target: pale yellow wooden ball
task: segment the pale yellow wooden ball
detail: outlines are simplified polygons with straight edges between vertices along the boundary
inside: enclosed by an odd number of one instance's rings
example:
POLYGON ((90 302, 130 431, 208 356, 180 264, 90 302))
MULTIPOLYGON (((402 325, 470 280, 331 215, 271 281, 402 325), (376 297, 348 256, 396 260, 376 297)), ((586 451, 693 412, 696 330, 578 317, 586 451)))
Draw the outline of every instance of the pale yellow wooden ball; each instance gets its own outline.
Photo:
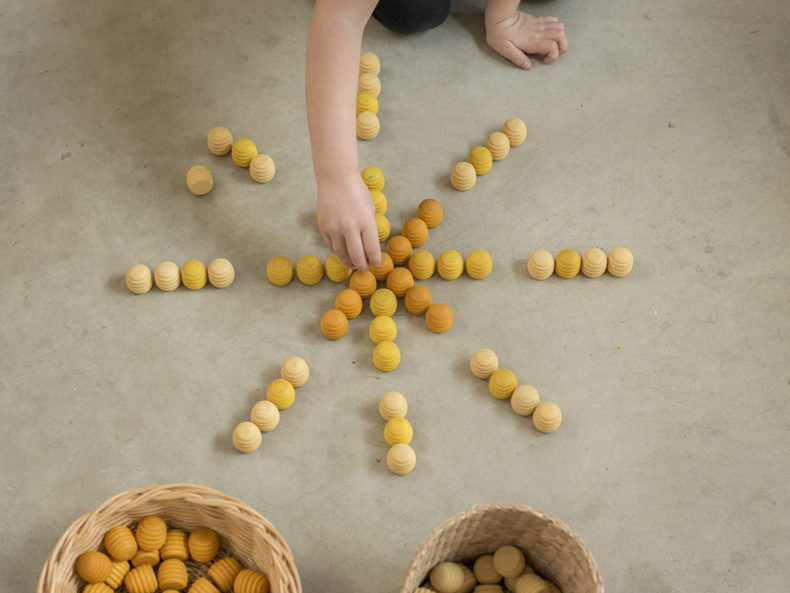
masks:
POLYGON ((245 421, 238 424, 233 430, 232 439, 234 446, 237 450, 243 453, 250 453, 256 450, 261 445, 262 438, 260 429, 252 422, 245 421))
POLYGON ((209 169, 203 166, 197 165, 189 169, 186 178, 186 184, 191 193, 198 196, 206 195, 213 187, 213 178, 209 169))

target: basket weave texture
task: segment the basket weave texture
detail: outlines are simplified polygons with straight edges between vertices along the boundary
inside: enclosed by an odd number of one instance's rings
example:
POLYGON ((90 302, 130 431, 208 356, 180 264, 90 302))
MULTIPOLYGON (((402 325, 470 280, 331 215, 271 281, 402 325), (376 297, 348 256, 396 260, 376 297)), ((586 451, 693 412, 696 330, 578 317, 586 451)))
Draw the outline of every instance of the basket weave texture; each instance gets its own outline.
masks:
MULTIPOLYGON (((269 580, 271 593, 301 593, 301 584, 291 551, 285 540, 266 519, 245 503, 211 488, 190 484, 172 484, 147 487, 121 493, 74 521, 61 537, 50 554, 41 572, 36 593, 78 593, 84 585, 74 569, 77 556, 88 550, 104 551, 103 537, 108 530, 117 525, 131 526, 144 517, 154 515, 164 519, 169 527, 190 531, 200 527, 209 527, 220 535, 220 557, 231 555, 241 562, 243 566, 263 572, 269 580)), ((187 562, 190 580, 205 575, 208 565, 191 561, 187 562)), ((125 592, 123 585, 119 591, 125 592)))
POLYGON ((550 516, 526 506, 516 505, 489 505, 473 507, 454 516, 442 523, 423 543, 414 556, 405 575, 401 593, 410 593, 425 580, 431 569, 440 561, 471 562, 480 555, 493 553, 498 547, 510 544, 521 548, 525 553, 527 561, 537 572, 550 579, 565 593, 604 593, 604 587, 595 560, 580 538, 565 524, 550 516))

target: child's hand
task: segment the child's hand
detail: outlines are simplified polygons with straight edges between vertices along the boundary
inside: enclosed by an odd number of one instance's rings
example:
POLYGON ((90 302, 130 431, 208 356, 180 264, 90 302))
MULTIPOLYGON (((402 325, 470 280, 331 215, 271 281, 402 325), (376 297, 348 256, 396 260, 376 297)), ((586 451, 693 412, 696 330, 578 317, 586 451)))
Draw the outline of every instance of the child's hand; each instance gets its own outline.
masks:
POLYGON ((486 38, 489 45, 501 55, 523 69, 528 69, 532 66, 527 54, 544 54, 543 62, 547 64, 555 60, 568 49, 567 40, 563 24, 554 16, 536 17, 516 10, 514 15, 498 22, 490 22, 486 17, 486 38))
POLYGON ((317 207, 319 228, 325 242, 346 266, 366 272, 369 265, 376 266, 381 265, 381 250, 374 215, 375 210, 371 195, 359 174, 328 180, 324 180, 318 183, 317 207))

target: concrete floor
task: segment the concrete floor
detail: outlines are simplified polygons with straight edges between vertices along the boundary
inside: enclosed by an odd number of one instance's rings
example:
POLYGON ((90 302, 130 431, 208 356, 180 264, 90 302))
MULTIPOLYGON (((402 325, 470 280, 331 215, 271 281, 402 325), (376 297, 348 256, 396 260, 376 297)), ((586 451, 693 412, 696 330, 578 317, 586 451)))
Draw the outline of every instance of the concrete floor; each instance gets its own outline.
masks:
POLYGON ((790 3, 772 0, 688 3, 682 0, 592 3, 573 0, 523 5, 531 13, 557 15, 566 23, 571 50, 555 64, 521 72, 485 47, 479 3, 463 3, 440 29, 408 38, 370 23, 363 44, 382 58, 381 135, 360 147, 361 166, 377 165, 386 173, 390 220, 396 230, 426 196, 442 201, 446 217, 425 246, 433 252, 485 248, 494 256, 494 272, 485 281, 430 279, 434 299, 452 305, 456 322, 448 334, 434 335, 401 308, 396 315, 403 363, 389 375, 372 367, 367 311, 339 343, 322 339, 317 322, 340 288, 326 279, 316 286, 274 287, 264 277, 270 256, 329 255, 313 225, 314 191, 303 96, 303 59, 311 2, 93 2, 4 2, 0 8, 0 84, 2 251, 0 378, 5 428, 0 435, 4 549, 0 565, 0 591, 32 590, 49 551, 73 519, 121 491, 151 484, 186 481, 212 486, 251 504, 277 526, 294 550, 305 591, 397 591, 414 551, 440 521, 477 503, 509 502, 531 505, 568 523, 591 548, 609 592, 786 592, 790 574, 790 475, 788 401, 790 394, 790 271, 784 257, 790 247, 790 36, 790 3), (258 452, 244 457, 233 450, 229 435, 289 355, 301 355, 311 364, 311 379, 258 452), (468 357, 478 347, 494 348, 503 364, 564 409, 562 429, 543 437, 467 371, 468 357), (233 261, 238 278, 231 288, 131 296, 122 279, 128 265, 220 257, 233 261), (532 250, 620 246, 631 248, 637 261, 629 278, 533 281, 524 266, 532 250), (464 194, 446 182, 450 167, 511 115, 527 121, 529 139, 464 194), (376 402, 389 389, 407 396, 419 466, 406 478, 388 473, 376 402), (278 163, 275 181, 260 187, 228 159, 212 156, 204 136, 216 124, 253 139, 278 163), (216 189, 198 199, 184 188, 185 171, 196 163, 211 167, 216 189))

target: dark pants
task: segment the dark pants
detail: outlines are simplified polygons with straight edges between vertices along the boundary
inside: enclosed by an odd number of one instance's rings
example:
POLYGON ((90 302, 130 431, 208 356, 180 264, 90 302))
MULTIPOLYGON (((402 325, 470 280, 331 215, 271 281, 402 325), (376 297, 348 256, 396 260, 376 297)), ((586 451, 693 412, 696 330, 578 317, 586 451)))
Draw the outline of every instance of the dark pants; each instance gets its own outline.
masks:
POLYGON ((450 11, 451 0, 380 0, 373 14, 376 19, 393 32, 404 34, 412 33, 433 28, 443 23, 446 19, 450 11))

